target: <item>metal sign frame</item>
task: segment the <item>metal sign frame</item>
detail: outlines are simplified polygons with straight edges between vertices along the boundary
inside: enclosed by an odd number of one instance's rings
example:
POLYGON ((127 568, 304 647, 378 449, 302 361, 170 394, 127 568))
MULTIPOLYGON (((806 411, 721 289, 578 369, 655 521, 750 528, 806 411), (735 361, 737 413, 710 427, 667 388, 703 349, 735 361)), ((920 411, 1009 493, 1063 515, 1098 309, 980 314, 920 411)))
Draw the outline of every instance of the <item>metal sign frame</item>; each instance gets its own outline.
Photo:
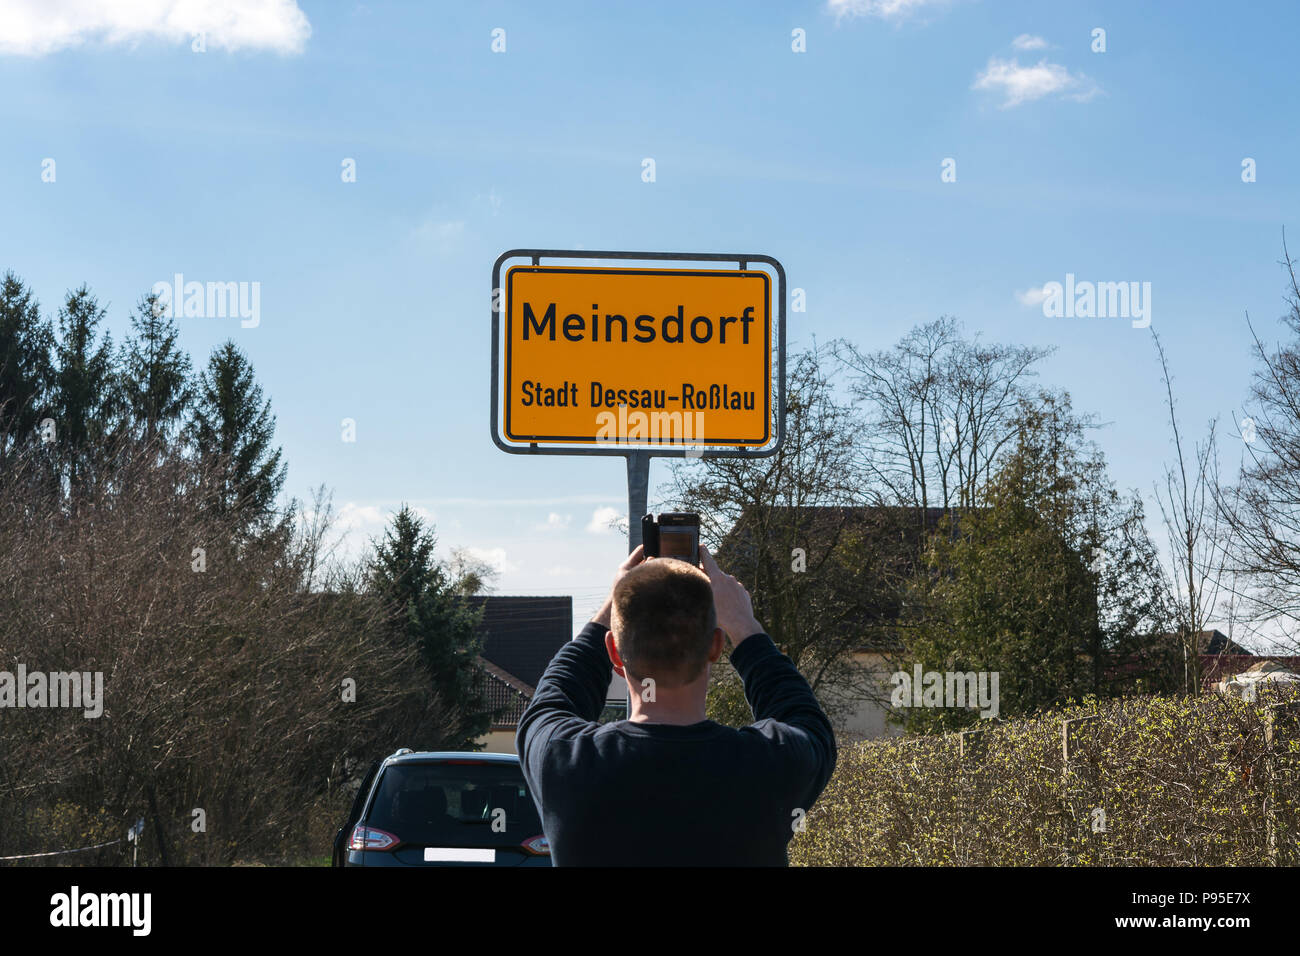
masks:
POLYGON ((497 258, 492 272, 491 337, 491 384, 490 424, 493 441, 501 450, 513 454, 536 455, 621 456, 630 458, 634 456, 696 458, 734 457, 749 458, 771 457, 779 450, 784 440, 786 403, 786 275, 780 262, 771 256, 755 254, 723 254, 531 249, 511 249, 497 258), (635 445, 613 442, 588 446, 560 446, 506 443, 500 435, 500 416, 501 360, 499 296, 503 290, 501 276, 503 263, 516 258, 529 258, 534 266, 541 266, 543 258, 567 260, 622 260, 712 263, 737 263, 743 272, 751 262, 770 265, 776 273, 778 360, 776 407, 776 439, 769 448, 746 448, 698 449, 669 445, 635 445))

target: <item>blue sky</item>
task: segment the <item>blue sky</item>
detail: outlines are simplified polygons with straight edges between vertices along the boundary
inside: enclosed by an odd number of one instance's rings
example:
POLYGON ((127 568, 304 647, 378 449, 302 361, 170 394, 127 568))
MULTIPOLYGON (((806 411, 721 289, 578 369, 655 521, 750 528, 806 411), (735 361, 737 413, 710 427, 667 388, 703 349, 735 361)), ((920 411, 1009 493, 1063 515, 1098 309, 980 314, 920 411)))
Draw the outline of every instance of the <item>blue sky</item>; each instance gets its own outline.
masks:
MULTIPOLYGON (((118 2, 105 12, 86 0, 0 0, 0 192, 5 200, 0 265, 27 280, 51 315, 68 289, 86 281, 109 308, 109 329, 121 339, 136 299, 178 272, 193 280, 261 283, 260 323, 244 329, 237 318, 182 318, 182 342, 199 362, 227 336, 246 350, 273 405, 294 495, 326 483, 358 548, 403 500, 431 516, 443 547, 474 547, 499 566, 498 593, 573 593, 576 626, 592 612, 626 546, 601 518, 627 506, 622 459, 505 456, 488 433, 488 300, 492 260, 511 247, 760 252, 778 257, 809 307, 790 316, 791 347, 846 336, 867 350, 887 347, 914 325, 950 313, 987 341, 1057 346, 1040 377, 1110 424, 1097 436, 1119 486, 1150 493, 1169 448, 1151 336, 1122 318, 1048 319, 1031 292, 1072 273, 1082 280, 1151 282, 1151 317, 1170 354, 1184 427, 1197 436, 1216 414, 1234 436, 1253 370, 1245 313, 1270 337, 1283 310, 1282 228, 1300 245, 1300 90, 1292 70, 1300 7, 1286 2, 1228 9, 1220 3, 1026 3, 985 0, 843 0, 781 4, 413 3, 220 0, 186 9, 166 0, 118 2), (356 442, 341 441, 341 419, 356 420, 356 442), (644 157, 656 159, 656 182, 641 181, 644 157), (944 159, 956 160, 956 182, 940 181, 944 159), (792 30, 806 31, 806 53, 792 52, 792 30), (1245 157, 1256 160, 1256 182, 1241 181, 1245 157), (343 160, 356 160, 356 182, 342 182, 343 160), (493 29, 505 30, 505 53, 491 51, 493 29), (1095 27, 1105 29, 1106 52, 1093 52, 1095 27), (42 181, 43 160, 55 160, 55 181, 42 181)), ((651 468, 652 489, 668 477, 662 460, 651 468)))

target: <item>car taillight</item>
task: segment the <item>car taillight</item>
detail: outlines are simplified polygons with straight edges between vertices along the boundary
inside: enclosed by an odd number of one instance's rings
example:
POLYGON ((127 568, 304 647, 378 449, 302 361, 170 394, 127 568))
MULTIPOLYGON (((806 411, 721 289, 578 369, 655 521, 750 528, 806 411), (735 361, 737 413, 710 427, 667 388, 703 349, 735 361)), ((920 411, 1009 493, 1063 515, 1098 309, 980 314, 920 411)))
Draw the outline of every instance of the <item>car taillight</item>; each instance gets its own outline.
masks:
POLYGON ((358 824, 352 832, 348 846, 349 850, 356 851, 371 850, 382 851, 391 849, 400 843, 398 837, 388 832, 358 824))
POLYGON ((534 855, 550 855, 549 842, 547 838, 543 835, 539 835, 524 841, 521 845, 524 850, 534 855))

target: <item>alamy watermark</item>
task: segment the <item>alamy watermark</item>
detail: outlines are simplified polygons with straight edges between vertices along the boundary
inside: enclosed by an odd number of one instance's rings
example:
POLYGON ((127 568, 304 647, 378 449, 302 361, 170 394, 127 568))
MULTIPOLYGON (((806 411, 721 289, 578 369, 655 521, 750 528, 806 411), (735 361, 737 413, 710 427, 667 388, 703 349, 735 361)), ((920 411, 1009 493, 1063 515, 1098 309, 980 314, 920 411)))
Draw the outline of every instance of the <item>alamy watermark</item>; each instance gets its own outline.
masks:
POLYGON ((156 297, 154 309, 157 314, 189 318, 215 318, 240 317, 242 328, 256 328, 260 323, 260 281, 241 281, 211 282, 185 281, 183 273, 175 273, 172 282, 160 281, 153 284, 152 291, 156 297))
POLYGON ((601 411, 596 414, 596 443, 648 443, 652 445, 686 445, 685 457, 702 457, 705 434, 705 413, 701 411, 686 411, 630 410, 626 403, 617 406, 617 411, 601 411))
POLYGON ((912 675, 904 671, 895 672, 890 679, 894 686, 890 701, 893 707, 927 707, 978 708, 982 719, 995 719, 999 712, 999 672, 952 672, 922 671, 921 664, 915 664, 912 675))
POLYGON ((0 708, 82 708, 87 719, 99 718, 103 711, 103 672, 28 672, 25 664, 19 664, 16 673, 0 670, 0 708))
POLYGON ((1133 328, 1148 328, 1151 323, 1151 283, 1132 281, 1107 282, 1077 281, 1074 273, 1067 273, 1064 283, 1053 281, 1020 296, 1026 305, 1040 300, 1044 317, 1053 318, 1129 318, 1133 328))
POLYGON ((151 931, 151 892, 81 892, 79 885, 72 885, 68 892, 51 895, 50 925, 55 928, 112 927, 130 928, 134 936, 148 936, 151 931))

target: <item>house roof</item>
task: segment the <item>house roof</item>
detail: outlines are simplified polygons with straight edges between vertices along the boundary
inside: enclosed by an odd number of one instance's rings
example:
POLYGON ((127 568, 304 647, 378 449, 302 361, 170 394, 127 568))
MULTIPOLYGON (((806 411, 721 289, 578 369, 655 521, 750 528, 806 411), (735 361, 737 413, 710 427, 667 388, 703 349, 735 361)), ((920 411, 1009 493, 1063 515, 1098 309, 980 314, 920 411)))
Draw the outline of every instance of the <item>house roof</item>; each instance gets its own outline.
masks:
POLYGON ((472 604, 483 607, 483 615, 479 627, 479 634, 482 640, 481 657, 531 689, 535 687, 555 653, 572 638, 572 596, 477 596, 471 599, 472 604))
MULTIPOLYGON (((1203 656, 1233 655, 1242 656, 1252 656, 1251 651, 1233 641, 1226 635, 1216 629, 1212 629, 1199 632, 1197 644, 1198 653, 1203 656)), ((1148 647, 1181 647, 1179 635, 1173 631, 1150 635, 1143 644, 1148 647)))
POLYGON ((1216 629, 1201 632, 1198 649, 1201 654, 1218 655, 1250 655, 1252 652, 1233 641, 1226 635, 1216 629))
POLYGON ((828 534, 843 528, 869 530, 876 536, 886 535, 906 541, 917 542, 923 524, 926 531, 932 532, 938 529, 946 515, 958 520, 961 510, 938 507, 916 508, 906 506, 838 505, 814 505, 788 506, 776 505, 758 512, 752 509, 746 511, 727 535, 727 541, 735 546, 753 537, 759 523, 753 517, 757 513, 767 516, 769 525, 788 531, 792 525, 799 534, 828 534))
POLYGON ((483 643, 479 658, 484 692, 489 708, 498 712, 491 730, 506 730, 514 728, 535 691, 535 687, 553 656, 572 637, 572 598, 568 596, 477 596, 469 600, 484 611, 477 631, 483 643))

